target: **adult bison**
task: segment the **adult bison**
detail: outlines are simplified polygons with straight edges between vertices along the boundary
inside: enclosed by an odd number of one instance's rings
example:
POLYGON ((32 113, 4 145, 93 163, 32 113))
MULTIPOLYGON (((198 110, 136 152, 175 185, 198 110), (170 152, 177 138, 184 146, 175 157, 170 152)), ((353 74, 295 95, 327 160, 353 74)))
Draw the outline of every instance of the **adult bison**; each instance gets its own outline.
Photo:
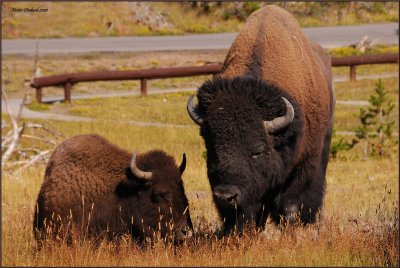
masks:
POLYGON ((174 236, 178 242, 191 232, 192 225, 188 209, 188 201, 185 195, 181 178, 186 166, 185 153, 180 167, 175 164, 174 158, 161 151, 155 150, 139 155, 130 153, 117 147, 98 135, 80 135, 66 140, 57 147, 51 157, 46 168, 44 181, 39 193, 34 218, 34 232, 39 242, 51 233, 55 236, 61 234, 69 240, 77 233, 81 236, 113 238, 124 233, 129 233, 135 238, 142 240, 147 237, 154 238, 154 234, 174 236))
POLYGON ((317 212, 321 209, 324 195, 326 169, 333 126, 334 94, 332 87, 331 66, 330 58, 322 48, 306 38, 297 22, 291 14, 276 6, 265 6, 251 15, 233 43, 225 60, 222 71, 217 77, 204 83, 197 92, 198 106, 193 105, 193 95, 189 98, 187 109, 190 116, 201 128, 200 134, 204 139, 207 152, 207 161, 208 175, 215 203, 224 222, 225 229, 229 231, 237 224, 240 230, 245 222, 255 222, 257 226, 264 226, 268 215, 278 224, 282 219, 291 223, 297 221, 297 216, 304 223, 315 223, 317 212))

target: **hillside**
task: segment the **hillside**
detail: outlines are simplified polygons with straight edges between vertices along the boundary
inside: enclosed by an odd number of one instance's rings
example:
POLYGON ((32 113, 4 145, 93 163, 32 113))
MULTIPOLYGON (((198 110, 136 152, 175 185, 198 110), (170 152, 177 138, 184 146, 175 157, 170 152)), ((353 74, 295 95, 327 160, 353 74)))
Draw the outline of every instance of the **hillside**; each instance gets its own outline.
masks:
MULTIPOLYGON (((150 35, 173 35, 189 33, 237 32, 243 24, 248 15, 265 4, 260 2, 231 2, 227 3, 185 2, 177 3, 121 2, 2 2, 2 38, 8 39, 21 38, 51 38, 74 37, 150 35), (36 7, 41 11, 35 12, 36 7), (32 11, 24 11, 28 8, 32 11)), ((343 25, 398 21, 399 4, 392 2, 381 3, 375 2, 356 2, 344 3, 332 2, 328 3, 318 2, 268 2, 268 4, 277 4, 292 13, 303 27, 335 25, 343 25)))

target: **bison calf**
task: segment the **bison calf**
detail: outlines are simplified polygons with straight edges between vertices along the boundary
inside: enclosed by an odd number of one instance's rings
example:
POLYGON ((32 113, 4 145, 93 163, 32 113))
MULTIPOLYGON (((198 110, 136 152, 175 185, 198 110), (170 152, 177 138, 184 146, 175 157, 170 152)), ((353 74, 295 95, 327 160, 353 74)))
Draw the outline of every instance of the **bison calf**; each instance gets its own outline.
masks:
POLYGON ((162 238, 168 235, 174 235, 175 239, 182 240, 185 236, 185 232, 190 232, 192 225, 188 208, 188 201, 185 195, 181 176, 185 169, 186 163, 185 153, 180 167, 175 164, 174 158, 159 150, 154 150, 140 155, 132 154, 117 147, 98 135, 80 135, 66 140, 57 147, 51 157, 46 168, 44 181, 39 193, 34 217, 34 230, 35 236, 38 240, 45 239, 51 229, 54 236, 61 233, 68 234, 70 239, 73 233, 90 237, 101 235, 105 237, 115 237, 124 233, 129 233, 135 238, 142 240, 147 237, 154 238, 154 234, 161 234, 162 238))

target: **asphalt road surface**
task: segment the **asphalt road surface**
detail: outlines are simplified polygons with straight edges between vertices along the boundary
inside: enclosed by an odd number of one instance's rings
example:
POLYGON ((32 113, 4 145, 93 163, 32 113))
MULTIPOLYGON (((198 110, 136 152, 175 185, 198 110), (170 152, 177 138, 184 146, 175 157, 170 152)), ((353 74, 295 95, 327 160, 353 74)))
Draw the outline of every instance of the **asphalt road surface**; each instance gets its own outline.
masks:
MULTIPOLYGON (((125 51, 135 52, 146 51, 168 51, 191 50, 214 49, 228 49, 238 33, 221 33, 219 34, 203 34, 176 36, 163 36, 141 37, 136 36, 128 37, 80 38, 46 39, 30 39, 2 40, 2 54, 14 54, 18 53, 29 54, 34 54, 36 50, 36 42, 38 42, 40 54, 52 53, 91 52, 102 52, 125 51)), ((326 48, 351 45, 357 43, 366 35, 371 39, 378 43, 391 44, 399 44, 399 37, 398 35, 399 23, 385 23, 383 24, 372 24, 352 26, 316 27, 303 29, 308 38, 315 41, 326 48)))

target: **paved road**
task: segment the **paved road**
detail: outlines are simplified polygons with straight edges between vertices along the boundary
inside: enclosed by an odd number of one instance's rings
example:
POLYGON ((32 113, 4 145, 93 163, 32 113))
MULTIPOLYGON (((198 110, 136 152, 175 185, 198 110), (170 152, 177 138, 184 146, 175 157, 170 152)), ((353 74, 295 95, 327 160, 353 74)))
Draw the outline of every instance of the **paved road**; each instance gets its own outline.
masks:
MULTIPOLYGON (((176 36, 126 37, 84 38, 42 39, 32 40, 34 39, 2 40, 2 54, 11 54, 15 53, 34 54, 36 49, 36 40, 39 44, 39 49, 41 54, 50 53, 86 52, 123 51, 152 51, 185 50, 220 49, 228 49, 236 36, 237 33, 222 33, 220 34, 203 34, 176 36)), ((398 23, 386 23, 384 24, 373 24, 353 26, 342 26, 326 27, 304 28, 304 32, 310 39, 315 41, 327 48, 341 46, 345 46, 356 43, 362 39, 365 35, 372 39, 377 39, 377 42, 388 44, 399 44, 397 32, 399 28, 398 23)))

